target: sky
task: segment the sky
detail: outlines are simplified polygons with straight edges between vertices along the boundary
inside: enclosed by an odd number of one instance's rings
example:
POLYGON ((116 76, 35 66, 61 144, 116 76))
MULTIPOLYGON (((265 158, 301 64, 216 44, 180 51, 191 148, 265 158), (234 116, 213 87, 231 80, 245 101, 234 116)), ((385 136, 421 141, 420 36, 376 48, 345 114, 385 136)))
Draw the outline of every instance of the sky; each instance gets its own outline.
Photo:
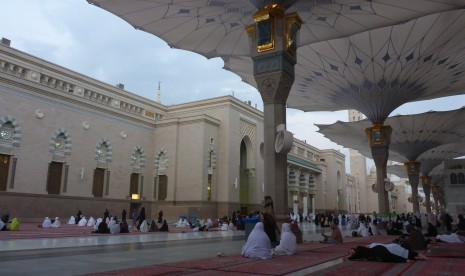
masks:
MULTIPOLYGON (((2 22, 0 26, 0 36, 11 40, 11 47, 109 84, 115 85, 121 83, 125 85, 125 90, 155 101, 158 82, 161 81, 161 104, 172 105, 228 95, 233 95, 240 100, 252 102, 252 106, 256 105, 258 109, 263 110, 263 105, 258 91, 253 87, 241 81, 240 77, 223 69, 223 62, 220 58, 209 59, 191 52, 170 48, 167 43, 153 35, 135 29, 129 24, 111 13, 89 4, 84 0, 0 0, 0 5, 2 12, 2 22)), ((330 124, 339 121, 348 121, 347 110, 332 112, 305 112, 287 109, 287 129, 294 133, 294 137, 320 149, 337 149, 348 156, 348 150, 332 142, 317 132, 318 128, 313 124, 330 124)), ((440 111, 455 109, 465 106, 465 95, 406 104, 395 110, 391 115, 404 114, 415 114, 433 110, 440 111)))

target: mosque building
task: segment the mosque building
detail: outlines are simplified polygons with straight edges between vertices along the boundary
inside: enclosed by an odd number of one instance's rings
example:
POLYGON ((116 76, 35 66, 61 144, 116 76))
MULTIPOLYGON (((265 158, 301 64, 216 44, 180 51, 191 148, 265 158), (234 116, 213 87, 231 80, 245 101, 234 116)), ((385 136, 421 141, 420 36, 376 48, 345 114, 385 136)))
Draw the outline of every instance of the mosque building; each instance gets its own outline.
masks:
MULTIPOLYGON (((160 102, 160 83, 158 87, 157 99, 153 101, 124 90, 124 84, 110 85, 12 48, 9 40, 3 39, 0 45, 0 213, 8 212, 13 216, 27 220, 42 219, 46 217, 68 217, 80 211, 85 215, 97 217, 102 216, 105 209, 118 216, 124 208, 129 213, 144 206, 148 217, 155 217, 161 209, 167 219, 174 219, 181 215, 204 217, 231 216, 232 212, 239 210, 245 213, 263 209, 264 189, 264 163, 259 151, 263 142, 263 113, 248 102, 243 102, 232 96, 227 96, 168 106, 160 102)), ((345 170, 345 156, 340 151, 329 149, 321 150, 295 138, 293 146, 287 158, 289 210, 305 215, 321 211, 348 212, 348 184, 353 185, 345 170)), ((367 209, 361 199, 354 211, 367 209)), ((359 188, 365 177, 356 177, 359 188)), ((367 175, 362 165, 358 175, 367 175)), ((360 188, 357 199, 364 197, 360 188)))

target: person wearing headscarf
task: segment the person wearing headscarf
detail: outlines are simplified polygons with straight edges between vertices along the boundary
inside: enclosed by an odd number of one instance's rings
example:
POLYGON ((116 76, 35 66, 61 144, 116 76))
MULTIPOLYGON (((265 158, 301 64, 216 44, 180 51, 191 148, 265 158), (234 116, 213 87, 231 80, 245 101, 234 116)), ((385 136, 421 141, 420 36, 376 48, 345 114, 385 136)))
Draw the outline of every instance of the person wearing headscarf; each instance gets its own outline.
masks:
POLYGON ((179 228, 182 227, 183 221, 182 223, 182 219, 181 217, 177 223, 176 223, 175 227, 179 228))
POLYGON ((162 225, 159 230, 159 231, 163 232, 167 232, 169 231, 167 222, 165 221, 167 220, 164 220, 162 225))
POLYGON ((87 224, 87 220, 85 216, 82 216, 81 220, 79 221, 78 226, 86 226, 87 224))
POLYGON ((76 216, 75 220, 75 224, 78 224, 82 218, 82 214, 81 210, 78 210, 77 216, 76 216))
POLYGON ((123 209, 122 214, 122 221, 125 221, 126 219, 127 214, 125 209, 123 209))
POLYGON ((116 217, 112 217, 108 226, 111 234, 120 233, 121 228, 120 227, 119 223, 117 221, 116 217))
POLYGON ((76 222, 74 216, 71 216, 67 223, 68 224, 76 224, 76 222))
POLYGON ((281 238, 280 242, 278 246, 272 250, 273 255, 292 255, 296 254, 297 248, 296 236, 294 234, 291 230, 290 225, 289 223, 283 223, 282 225, 281 238))
POLYGON ((103 219, 98 225, 98 229, 92 233, 99 233, 106 234, 110 233, 110 231, 107 224, 103 219))
POLYGON ((158 221, 157 222, 161 224, 163 221, 163 212, 164 211, 160 210, 158 216, 158 221))
POLYGON ((10 224, 10 231, 19 231, 20 227, 20 223, 18 219, 16 218, 14 218, 10 224))
POLYGON ((205 231, 209 231, 207 230, 213 228, 213 223, 211 219, 209 218, 208 217, 206 224, 205 223, 206 228, 205 226, 205 231))
POLYGON ((368 237, 369 235, 369 234, 368 230, 363 222, 361 222, 359 228, 357 230, 357 236, 362 237, 368 237))
POLYGON ((93 227, 95 224, 95 219, 92 217, 90 217, 87 223, 87 226, 89 226, 93 227))
POLYGON ((149 230, 148 225, 146 220, 144 220, 140 225, 139 230, 140 228, 140 232, 148 232, 149 230))
POLYGON ((247 240, 242 249, 241 254, 243 257, 255 259, 268 259, 272 258, 271 244, 270 240, 264 230, 264 226, 262 222, 258 222, 253 229, 247 239, 247 240))
POLYGON ((264 230, 270 240, 271 244, 273 247, 277 245, 278 245, 277 235, 276 231, 277 227, 278 227, 274 218, 271 214, 267 213, 263 213, 263 217, 262 221, 263 221, 264 230))
POLYGON ((120 225, 120 233, 129 233, 129 226, 126 220, 125 220, 121 222, 120 225))
POLYGON ((380 235, 377 224, 377 220, 373 220, 373 221, 369 223, 369 227, 371 230, 371 232, 373 236, 377 236, 380 235))
POLYGON ((418 253, 414 251, 408 250, 395 243, 384 244, 378 243, 372 243, 366 247, 362 246, 358 246, 354 248, 349 249, 350 256, 347 258, 350 260, 365 260, 374 261, 391 262, 400 263, 415 259, 420 260, 426 260, 426 256, 418 253))
POLYGON ((98 218, 94 226, 94 229, 97 230, 98 230, 99 224, 103 221, 102 218, 98 218))
POLYGON ((50 228, 52 224, 50 219, 49 217, 45 217, 45 218, 41 226, 43 228, 50 228))
POLYGON ((158 223, 154 221, 156 220, 152 220, 151 224, 150 225, 150 231, 153 232, 157 232, 159 230, 157 224, 158 223))
POLYGON ((464 214, 459 214, 458 217, 458 230, 461 231, 465 231, 465 219, 463 215, 464 214))
POLYGON ((103 220, 105 220, 106 221, 108 217, 109 220, 110 215, 108 209, 105 209, 103 220))
POLYGON ((143 222, 144 221, 146 220, 145 207, 142 207, 140 212, 138 220, 139 220, 139 222, 137 226, 137 229, 140 230, 140 227, 143 222))
POLYGON ((59 228, 61 225, 59 217, 56 217, 54 221, 51 225, 52 228, 59 228))

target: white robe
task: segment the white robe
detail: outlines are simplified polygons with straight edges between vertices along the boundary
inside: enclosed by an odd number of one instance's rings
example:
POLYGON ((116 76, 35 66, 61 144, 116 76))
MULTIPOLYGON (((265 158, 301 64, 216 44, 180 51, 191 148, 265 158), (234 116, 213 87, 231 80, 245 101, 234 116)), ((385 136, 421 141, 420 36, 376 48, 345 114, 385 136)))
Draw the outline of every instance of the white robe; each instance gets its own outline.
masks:
POLYGON ((111 234, 120 233, 120 226, 113 218, 111 221, 110 219, 109 225, 109 229, 111 234))
POLYGON ((98 218, 94 226, 94 229, 97 230, 98 230, 98 228, 99 224, 103 221, 102 218, 98 218))
POLYGON ((95 224, 95 219, 92 217, 90 217, 87 223, 87 226, 89 226, 93 227, 95 224))
POLYGON ((290 225, 289 223, 283 223, 282 228, 281 235, 281 239, 279 245, 273 250, 273 254, 276 255, 292 255, 296 254, 297 248, 296 236, 294 234, 291 230, 290 225))
POLYGON ((363 223, 361 223, 357 231, 357 235, 363 237, 368 237, 369 235, 368 229, 367 229, 363 223))
POLYGON ((228 226, 230 231, 235 231, 236 229, 236 228, 232 222, 230 222, 228 226))
POLYGON ((440 240, 444 242, 451 243, 464 243, 465 237, 461 237, 459 236, 455 233, 452 233, 448 235, 446 234, 442 235, 438 235, 437 234, 436 239, 440 240))
POLYGON ((149 228, 148 230, 148 225, 146 220, 144 220, 140 226, 140 231, 143 232, 148 232, 149 228))
POLYGON ((223 223, 221 226, 220 230, 223 231, 229 231, 229 227, 227 223, 223 223))
POLYGON ((242 249, 241 254, 243 257, 257 259, 267 259, 272 258, 271 245, 270 240, 264 231, 264 226, 262 222, 258 222, 253 229, 248 237, 248 238, 242 249))
POLYGON ((42 224, 42 228, 50 228, 52 224, 50 219, 49 217, 45 217, 45 218, 42 224))
POLYGON ((54 222, 52 223, 51 227, 54 228, 59 228, 61 226, 60 219, 57 217, 56 217, 54 222))
POLYGON ((70 219, 69 219, 67 224, 76 224, 74 216, 71 216, 70 219))
POLYGON ((78 226, 86 226, 87 224, 87 220, 84 215, 80 221, 79 220, 78 226))
POLYGON ((4 222, 0 220, 0 231, 5 225, 5 223, 4 222))
POLYGON ((384 246, 390 253, 394 254, 403 258, 408 259, 408 257, 409 251, 398 244, 394 243, 385 244, 379 243, 373 243, 368 245, 369 248, 372 248, 378 245, 384 246))
POLYGON ((178 219, 180 220, 176 223, 175 227, 182 227, 183 226, 183 222, 182 219, 178 219))

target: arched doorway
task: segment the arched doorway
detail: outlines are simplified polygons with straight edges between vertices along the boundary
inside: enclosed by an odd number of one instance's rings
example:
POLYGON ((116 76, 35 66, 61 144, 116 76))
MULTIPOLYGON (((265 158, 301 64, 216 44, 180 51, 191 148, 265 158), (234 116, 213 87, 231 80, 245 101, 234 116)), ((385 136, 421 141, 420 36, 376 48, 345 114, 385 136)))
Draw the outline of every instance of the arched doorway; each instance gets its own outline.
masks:
POLYGON ((241 140, 240 153, 240 157, 239 174, 240 178, 239 193, 239 199, 241 211, 244 214, 248 214, 248 204, 250 203, 249 192, 250 194, 249 171, 251 167, 250 165, 251 151, 251 143, 250 138, 246 136, 241 140))

